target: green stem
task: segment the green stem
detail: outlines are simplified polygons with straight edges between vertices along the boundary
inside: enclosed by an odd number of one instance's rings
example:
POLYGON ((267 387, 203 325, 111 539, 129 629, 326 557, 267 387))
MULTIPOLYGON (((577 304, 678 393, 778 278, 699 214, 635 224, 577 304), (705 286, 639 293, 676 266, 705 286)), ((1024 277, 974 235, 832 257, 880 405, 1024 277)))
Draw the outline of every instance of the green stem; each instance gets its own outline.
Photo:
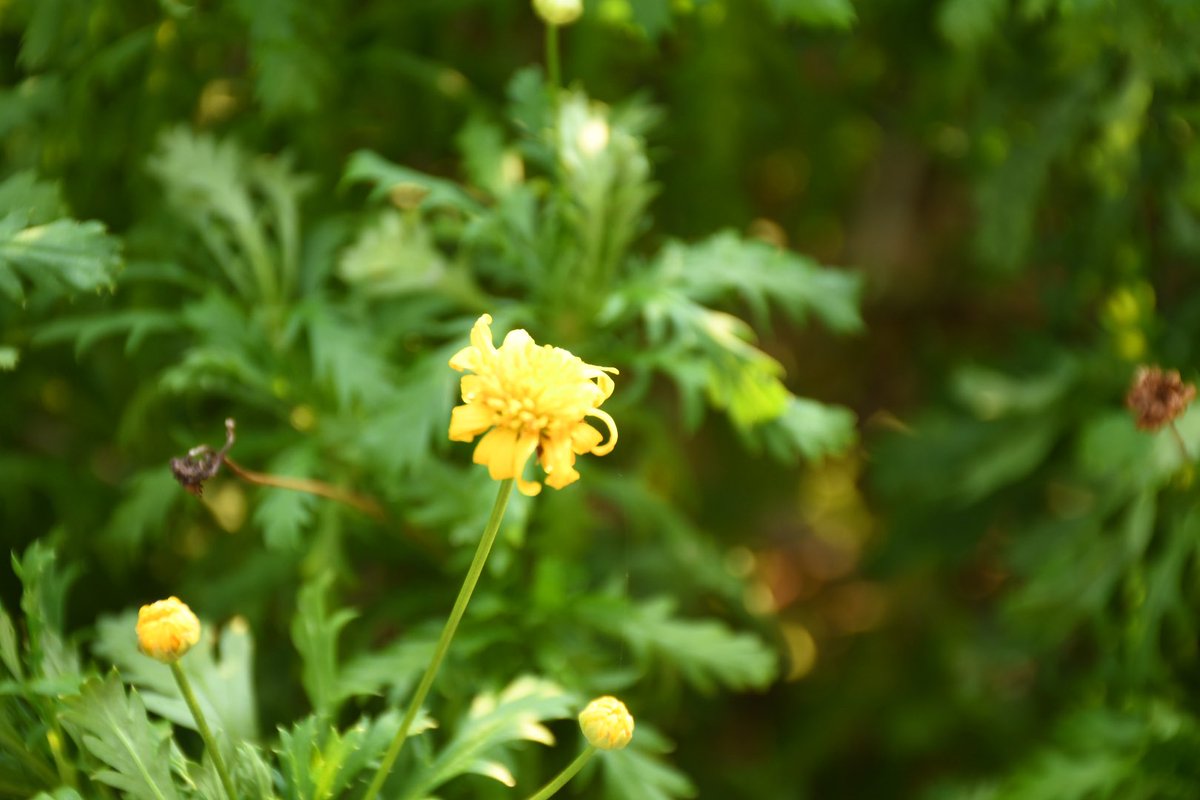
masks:
POLYGON ((552 796, 575 776, 590 759, 596 751, 595 747, 589 744, 574 761, 570 764, 555 778, 528 799, 531 800, 546 800, 552 796))
MULTIPOLYGON (((58 775, 54 771, 31 752, 24 742, 14 735, 10 736, 6 728, 0 728, 0 744, 4 747, 5 751, 22 761, 47 788, 54 788, 62 776, 58 775)), ((63 783, 67 783, 64 778, 63 783)))
POLYGON ((374 800, 390 773, 408 735, 409 730, 426 698, 472 595, 494 542, 511 492, 513 479, 507 479, 501 482, 491 514, 455 603, 444 627, 431 660, 412 698, 399 728, 370 784, 361 800, 374 800))
POLYGON ((545 55, 548 79, 551 94, 557 106, 557 99, 561 86, 561 74, 559 50, 559 25, 546 24, 545 55))
POLYGON ((225 791, 230 800, 237 800, 237 795, 231 778, 219 749, 187 677, 178 662, 169 663, 176 681, 187 704, 197 724, 198 729, 212 758, 225 791))

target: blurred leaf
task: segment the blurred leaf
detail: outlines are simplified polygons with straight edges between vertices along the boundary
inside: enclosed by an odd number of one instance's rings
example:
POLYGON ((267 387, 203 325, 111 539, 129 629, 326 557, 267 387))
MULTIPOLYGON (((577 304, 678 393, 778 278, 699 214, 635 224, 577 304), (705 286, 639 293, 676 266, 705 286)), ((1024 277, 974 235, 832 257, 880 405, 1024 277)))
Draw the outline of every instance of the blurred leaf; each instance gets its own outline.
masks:
POLYGON ((991 37, 1009 6, 1008 0, 943 0, 937 15, 937 23, 940 33, 955 46, 965 49, 975 47, 983 43, 991 37))
MULTIPOLYGON (((219 642, 213 626, 204 624, 200 642, 179 662, 189 679, 198 701, 211 727, 218 732, 223 732, 232 740, 255 740, 257 736, 257 715, 253 676, 254 649, 252 636, 244 619, 234 617, 221 631, 219 642)), ((94 646, 95 652, 118 668, 123 679, 140 688, 146 708, 176 724, 194 730, 196 723, 180 692, 169 667, 143 654, 138 647, 136 631, 136 612, 130 611, 120 615, 102 617, 97 624, 97 640, 94 646)))
POLYGON ((427 210, 440 209, 455 210, 469 215, 482 210, 480 205, 454 182, 430 176, 390 162, 373 152, 361 150, 351 155, 347 162, 342 179, 343 184, 369 183, 373 185, 372 198, 377 201, 388 197, 395 189, 411 191, 416 205, 427 210))
POLYGON ((353 244, 344 251, 338 262, 338 276, 348 284, 372 296, 390 296, 433 289, 442 278, 446 268, 445 261, 435 247, 431 233, 417 216, 387 210, 380 214, 373 224, 363 229, 353 244))
POLYGON ((12 371, 17 368, 20 358, 20 352, 17 348, 10 346, 0 346, 0 371, 12 371))
POLYGON ((12 619, 4 607, 0 603, 0 663, 4 664, 11 676, 18 681, 22 681, 24 677, 21 654, 21 645, 12 619))
MULTIPOLYGON (((274 487, 262 487, 258 495, 259 499, 254 511, 254 521, 262 530, 267 547, 276 550, 300 550, 302 534, 313 522, 313 510, 318 498, 310 493, 274 487)), ((319 454, 306 442, 282 450, 268 463, 267 472, 274 475, 307 478, 320 463, 319 454)))
POLYGON ((850 0, 767 0, 768 6, 779 21, 791 21, 815 27, 829 27, 841 29, 849 29, 856 20, 856 13, 850 0))
POLYGON ((26 282, 46 291, 63 294, 79 291, 93 291, 111 286, 120 262, 119 241, 108 235, 101 223, 61 219, 42 225, 30 225, 26 213, 12 212, 0 219, 0 291, 15 301, 21 301, 25 295, 19 275, 23 276, 26 282))
POLYGON ((262 103, 267 114, 273 116, 316 112, 332 78, 332 66, 325 51, 329 47, 335 32, 322 6, 297 0, 235 0, 233 6, 244 20, 250 34, 250 50, 256 73, 256 96, 262 103))
POLYGON ((634 605, 604 601, 583 604, 583 613, 593 625, 625 640, 642 663, 657 662, 678 670, 685 680, 700 691, 713 692, 719 684, 734 690, 763 689, 775 679, 778 667, 778 657, 756 637, 746 633, 736 633, 716 620, 688 620, 674 617, 674 602, 664 597, 634 605))
POLYGON ((156 728, 150 724, 138 693, 134 690, 127 695, 115 671, 105 679, 93 678, 86 683, 80 696, 67 700, 63 720, 74 732, 80 744, 100 760, 106 768, 93 772, 94 779, 121 790, 137 800, 174 800, 179 797, 171 776, 169 752, 171 743, 169 730, 156 728))
POLYGON ((304 584, 298 595, 297 608, 291 627, 293 641, 302 658, 302 683, 314 709, 328 718, 332 716, 344 698, 339 690, 338 648, 337 641, 341 629, 357 615, 350 609, 330 611, 327 605, 327 595, 333 576, 328 572, 304 584))
MULTIPOLYGON (((279 753, 285 788, 284 797, 288 800, 323 800, 342 796, 352 785, 357 777, 373 767, 397 732, 401 716, 393 710, 376 719, 361 718, 343 734, 330 726, 319 716, 311 716, 294 725, 291 730, 281 729, 279 753)), ((427 717, 420 717, 413 724, 409 735, 419 735, 432 725, 427 717)))
POLYGON ((508 767, 500 760, 506 749, 519 742, 530 741, 552 746, 555 738, 542 722, 570 716, 574 701, 557 686, 542 679, 527 676, 515 680, 499 693, 485 692, 475 697, 466 716, 458 725, 452 738, 440 749, 429 763, 417 765, 406 778, 401 789, 393 795, 399 800, 429 800, 434 790, 455 777, 465 774, 479 774, 513 787, 515 781, 508 767))
POLYGON ((752 440, 763 443, 768 451, 783 462, 794 462, 800 457, 813 462, 844 452, 857 441, 856 416, 850 409, 825 404, 799 397, 789 396, 785 410, 778 418, 759 427, 750 433, 752 440))
POLYGON ((168 533, 171 513, 184 494, 168 467, 165 463, 155 468, 145 470, 134 475, 127 481, 124 496, 115 509, 102 534, 105 540, 116 548, 127 558, 139 553, 148 542, 156 541, 168 533))
POLYGON ((672 800, 697 796, 697 790, 687 776, 667 763, 662 757, 674 748, 663 735, 646 723, 638 720, 632 742, 625 749, 606 752, 601 760, 604 776, 604 797, 614 800, 636 797, 645 800, 672 800))

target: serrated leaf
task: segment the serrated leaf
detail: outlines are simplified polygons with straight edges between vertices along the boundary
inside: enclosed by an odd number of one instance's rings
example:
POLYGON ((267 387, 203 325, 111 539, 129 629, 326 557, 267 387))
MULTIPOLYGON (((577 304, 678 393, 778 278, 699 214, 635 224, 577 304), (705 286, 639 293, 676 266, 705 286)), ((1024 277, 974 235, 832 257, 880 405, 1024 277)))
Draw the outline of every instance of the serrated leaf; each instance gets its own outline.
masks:
POLYGON ((850 29, 856 20, 856 12, 850 0, 767 0, 768 6, 779 21, 797 22, 814 27, 828 27, 840 29, 850 29))
POLYGON ((65 599, 70 586, 79 574, 74 567, 63 569, 58 566, 56 554, 51 545, 37 540, 27 549, 22 559, 13 556, 14 571, 23 584, 21 604, 29 640, 31 671, 38 676, 49 679, 75 675, 80 672, 77 652, 63 638, 65 599))
POLYGON ((333 69, 325 48, 332 34, 326 14, 321 7, 299 0, 237 0, 232 4, 244 21, 250 35, 250 52, 255 72, 255 92, 268 115, 311 113, 318 109, 323 96, 331 84, 333 69))
POLYGON ((350 609, 329 610, 327 596, 333 575, 326 573, 304 584, 299 593, 296 612, 291 625, 292 639, 302 658, 302 683, 314 709, 327 716, 333 716, 343 699, 339 690, 337 639, 342 628, 357 615, 350 609))
POLYGON ((790 395, 784 412, 775 420, 752 432, 755 441, 763 443, 771 454, 785 462, 793 462, 799 457, 813 461, 845 452, 857 439, 856 417, 852 410, 790 395))
MULTIPOLYGON (((221 630, 219 643, 213 626, 207 624, 202 627, 201 641, 179 662, 188 678, 211 727, 234 740, 253 740, 257 738, 257 717, 253 678, 253 638, 244 620, 235 617, 221 630)), ((123 679, 142 690, 142 698, 147 708, 175 724, 195 730, 196 723, 180 692, 169 667, 146 656, 138 648, 136 632, 136 612, 130 611, 119 615, 101 617, 97 624, 97 640, 94 646, 95 653, 118 668, 123 679)))
POLYGON ((431 289, 442 279, 446 270, 446 261, 434 245, 432 234, 419 217, 410 214, 403 215, 394 210, 386 210, 374 222, 362 230, 356 240, 342 254, 338 262, 337 274, 344 281, 371 296, 390 296, 431 289))
POLYGON ((118 548, 127 557, 134 555, 148 542, 166 535, 171 512, 183 494, 167 466, 164 464, 158 467, 140 472, 131 477, 124 486, 124 496, 115 509, 102 535, 106 541, 118 548))
POLYGON ((22 280, 46 291, 58 294, 95 290, 111 286, 120 263, 120 245, 117 239, 108 235, 101 223, 60 219, 45 224, 31 225, 25 212, 13 212, 0 219, 0 290, 16 302, 22 300, 25 292, 22 280))
POLYGON ((175 331, 183 326, 178 314, 154 309, 127 309, 109 311, 96 315, 72 317, 52 321, 38 326, 33 338, 33 343, 40 346, 65 341, 74 341, 76 358, 81 358, 98 342, 110 336, 126 335, 125 355, 132 355, 143 342, 153 334, 175 331))
POLYGON ((85 683, 80 697, 65 699, 63 719, 80 743, 108 768, 93 771, 93 778, 127 793, 133 800, 176 800, 179 796, 171 775, 169 754, 171 741, 169 731, 151 725, 140 697, 134 689, 127 695, 119 677, 111 672, 105 680, 94 678, 85 683))
POLYGON ((750 634, 735 632, 716 620, 694 620, 675 617, 673 602, 664 597, 635 605, 602 601, 583 607, 583 612, 594 625, 625 640, 642 663, 656 662, 678 670, 682 677, 700 691, 713 692, 719 684, 734 690, 763 689, 774 680, 778 669, 778 656, 758 638, 750 634))
MULTIPOLYGON (((269 548, 281 550, 296 550, 300 548, 302 532, 312 524, 314 507, 318 498, 309 493, 274 487, 263 487, 259 493, 259 500, 253 514, 255 523, 262 529, 265 543, 269 548)), ((309 477, 318 463, 317 453, 309 445, 301 444, 281 451, 268 465, 267 473, 283 476, 309 477)))
POLYGON ((499 693, 482 693, 475 698, 465 719, 461 721, 449 742, 435 754, 430 762, 417 765, 412 769, 401 789, 394 796, 399 800, 426 800, 439 787, 455 777, 469 773, 494 778, 510 773, 497 770, 497 759, 512 745, 524 741, 553 744, 553 736, 543 723, 548 720, 564 718, 571 715, 574 699, 550 681, 527 676, 515 680, 499 693))
POLYGON ((352 324, 325 307, 313 307, 308 317, 308 329, 314 375, 331 390, 341 408, 346 409, 358 401, 372 407, 390 399, 394 391, 394 383, 387 378, 392 372, 391 365, 381 354, 365 328, 352 324))
POLYGON ((813 315, 837 333, 860 331, 864 323, 858 310, 862 279, 851 273, 821 266, 807 257, 758 241, 747 240, 726 230, 696 244, 670 243, 662 249, 654 269, 661 281, 697 303, 709 305, 736 297, 748 305, 760 325, 768 321, 770 304, 774 303, 796 322, 813 315))
MULTIPOLYGON (((285 797, 289 800, 324 800, 342 796, 360 776, 365 776, 395 736, 400 724, 400 713, 390 711, 374 719, 363 717, 343 733, 336 730, 318 715, 309 717, 294 725, 291 730, 281 729, 278 749, 285 787, 285 797)), ((432 723, 427 716, 420 715, 410 729, 410 735, 418 735, 430 729, 432 723)))
POLYGON ((59 188, 56 184, 42 180, 32 171, 17 172, 0 183, 0 216, 15 213, 24 214, 30 224, 45 224, 68 215, 68 210, 63 202, 59 188))
POLYGON ((418 207, 428 210, 439 209, 452 209, 470 215, 482 210, 482 206, 473 199, 454 182, 432 176, 392 163, 375 153, 361 149, 350 156, 341 179, 343 184, 367 183, 373 185, 372 198, 376 200, 387 198, 395 189, 411 192, 418 207))
POLYGON ((614 800, 636 797, 640 800, 673 800, 698 796, 696 788, 686 775, 665 761, 662 756, 673 749, 669 740, 649 725, 639 720, 631 744, 622 750, 606 752, 601 760, 604 780, 604 797, 614 800))

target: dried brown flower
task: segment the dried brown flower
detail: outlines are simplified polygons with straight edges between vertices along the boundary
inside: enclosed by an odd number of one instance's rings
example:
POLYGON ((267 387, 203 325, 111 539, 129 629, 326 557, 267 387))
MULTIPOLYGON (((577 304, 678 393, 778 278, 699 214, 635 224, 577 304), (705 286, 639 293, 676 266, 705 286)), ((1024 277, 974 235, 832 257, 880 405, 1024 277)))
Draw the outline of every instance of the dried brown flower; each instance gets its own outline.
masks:
POLYGON ((1142 365, 1138 368, 1126 398, 1126 404, 1133 414, 1137 428, 1148 431, 1156 431, 1171 423, 1183 414, 1196 396, 1196 385, 1184 382, 1178 370, 1164 370, 1159 367, 1142 365))

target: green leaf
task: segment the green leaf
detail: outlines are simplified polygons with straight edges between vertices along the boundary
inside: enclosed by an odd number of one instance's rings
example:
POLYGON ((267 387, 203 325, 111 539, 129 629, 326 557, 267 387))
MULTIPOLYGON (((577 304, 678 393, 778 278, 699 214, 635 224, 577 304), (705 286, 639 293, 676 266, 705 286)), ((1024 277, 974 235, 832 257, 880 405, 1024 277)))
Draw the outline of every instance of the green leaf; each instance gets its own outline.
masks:
POLYGON ((604 781, 604 797, 614 800, 636 797, 640 800, 673 800, 698 796, 696 788, 685 774, 664 761, 663 755, 674 750, 671 741, 649 725, 638 719, 634 737, 625 749, 605 752, 601 759, 604 781))
POLYGON ((789 396, 785 411, 776 419, 751 431, 752 440, 765 444, 770 453, 784 462, 794 462, 799 456, 811 462, 845 452, 857 439, 856 416, 850 409, 828 405, 800 397, 789 396))
POLYGON ((108 235, 101 223, 60 219, 44 224, 30 225, 28 213, 12 212, 0 219, 0 291, 15 301, 22 301, 25 293, 21 279, 45 291, 60 294, 111 288, 117 269, 121 263, 118 240, 108 235))
POLYGON ((767 0, 768 6, 779 21, 795 22, 814 27, 830 27, 844 30, 851 28, 856 19, 856 13, 850 0, 767 0))
MULTIPOLYGON (((302 532, 312 524, 314 507, 318 499, 310 493, 272 487, 262 487, 259 491, 259 500, 254 511, 254 521, 262 529, 265 543, 269 548, 279 550, 300 550, 302 532)), ((301 477, 309 477, 319 462, 318 455, 306 442, 283 450, 269 462, 267 472, 275 475, 301 477)))
POLYGON ((529 741, 552 745, 555 738, 542 722, 569 717, 575 700, 550 681, 527 676, 515 680, 499 693, 482 693, 474 699, 466 716, 459 724, 451 740, 427 763, 415 765, 408 774, 402 788, 393 795, 399 800, 427 800, 438 787, 462 774, 476 774, 495 779, 509 786, 515 785, 515 779, 501 759, 507 749, 518 742, 529 741))
POLYGON ((737 633, 715 620, 688 620, 674 617, 674 603, 665 597, 634 605, 604 599, 584 607, 584 614, 596 627, 619 637, 629 644, 635 656, 644 664, 655 661, 677 669, 684 679, 701 691, 713 692, 718 684, 734 690, 763 689, 774 680, 778 669, 778 657, 759 638, 747 633, 737 633))
POLYGON ((471 182, 491 195, 502 195, 513 182, 513 176, 506 174, 510 164, 520 166, 519 156, 507 149, 503 130, 479 114, 470 117, 455 139, 462 154, 464 167, 471 182))
POLYGON ((132 355, 144 341, 154 334, 177 331, 183 327, 177 313, 152 309, 109 310, 97 315, 70 317, 52 321, 38 326, 33 337, 33 343, 40 346, 66 341, 74 341, 76 358, 81 358, 98 342, 108 337, 122 334, 126 336, 125 355, 132 355))
POLYGON ((22 559, 13 556, 14 571, 23 584, 21 604, 29 639, 30 663, 33 673, 41 677, 51 679, 79 673, 78 654, 63 639, 65 599, 69 588, 79 574, 76 568, 59 569, 55 550, 44 541, 36 541, 28 547, 22 559))
POLYGON ((344 170, 342 183, 348 185, 359 183, 373 184, 372 199, 379 200, 387 198, 395 191, 410 193, 419 207, 428 210, 439 209, 456 210, 469 216, 483 210, 481 206, 454 182, 428 175, 390 162, 372 151, 360 150, 351 155, 344 170))
MULTIPOLYGON (((213 626, 204 624, 200 642, 179 662, 190 682, 211 727, 235 740, 253 740, 257 738, 256 703, 253 680, 253 639, 244 619, 234 618, 221 631, 219 643, 213 626)), ((97 640, 94 646, 95 653, 118 668, 123 679, 141 689, 145 706, 155 713, 183 727, 195 730, 195 722, 180 692, 169 667, 143 654, 138 648, 136 630, 136 612, 130 611, 119 615, 102 617, 97 624, 97 640)))
POLYGON ((391 296, 429 290, 441 281, 446 270, 445 259, 435 247, 431 231, 416 215, 387 210, 380 214, 373 224, 363 229, 354 243, 345 250, 338 262, 337 275, 347 283, 371 296, 391 296))
POLYGON ((16 347, 8 346, 0 346, 0 371, 12 371, 17 368, 20 358, 20 352, 16 347))
POLYGON ((725 231, 696 244, 668 243, 657 258, 654 271, 660 284, 676 289, 695 302, 710 306, 736 296, 750 308, 760 325, 769 321, 769 305, 774 302, 795 322, 814 315, 837 333, 859 332, 863 325, 858 305, 862 286, 861 278, 853 273, 821 266, 811 259, 759 241, 747 240, 733 232, 725 231))
POLYGON ((392 398, 395 384, 389 378, 392 372, 391 366, 379 351, 376 341, 372 339, 367 329, 338 315, 326 306, 311 306, 307 327, 312 354, 313 370, 318 380, 326 384, 342 409, 349 409, 356 401, 371 406, 377 406, 392 398))
POLYGON ((321 6, 299 0, 235 0, 233 6, 242 18, 250 36, 250 52, 255 72, 255 92, 268 115, 307 114, 317 110, 333 79, 333 68, 328 51, 334 32, 327 14, 321 6))
POLYGON ((61 197, 60 189, 56 184, 42 180, 32 171, 17 172, 0 183, 0 216, 12 213, 25 214, 30 224, 45 224, 68 215, 68 210, 61 197))
POLYGON ((937 13, 937 25, 942 36, 959 48, 968 49, 982 44, 993 34, 1009 5, 1008 0, 944 0, 937 13))
MULTIPOLYGON (((279 759, 285 784, 285 797, 289 800, 325 800, 342 796, 360 775, 365 777, 369 768, 373 768, 399 729, 400 714, 392 710, 375 719, 363 717, 343 733, 333 728, 319 715, 311 716, 295 724, 291 730, 280 729, 279 759)), ((409 735, 418 735, 430 729, 432 722, 422 714, 412 725, 409 735)))
POLYGON ((315 711, 329 717, 334 714, 342 701, 338 669, 337 640, 341 629, 357 615, 353 610, 343 609, 332 612, 328 609, 327 596, 332 577, 331 573, 326 573, 306 583, 299 592, 296 611, 291 628, 293 642, 302 657, 301 680, 315 711))
POLYGON ((169 729, 152 727, 137 691, 132 689, 128 695, 115 671, 105 679, 93 678, 87 681, 79 697, 65 699, 63 719, 81 745, 99 759, 106 768, 94 771, 91 777, 126 793, 135 800, 174 800, 179 797, 171 776, 170 759, 171 741, 169 729))
POLYGON ((0 603, 0 660, 14 679, 21 682, 24 678, 24 671, 22 665, 20 642, 12 619, 4 607, 0 603))
POLYGON ((137 473, 126 482, 124 496, 115 509, 102 535, 104 540, 116 547, 127 557, 137 554, 147 542, 159 539, 168 533, 171 514, 183 493, 167 466, 163 465, 137 473))

